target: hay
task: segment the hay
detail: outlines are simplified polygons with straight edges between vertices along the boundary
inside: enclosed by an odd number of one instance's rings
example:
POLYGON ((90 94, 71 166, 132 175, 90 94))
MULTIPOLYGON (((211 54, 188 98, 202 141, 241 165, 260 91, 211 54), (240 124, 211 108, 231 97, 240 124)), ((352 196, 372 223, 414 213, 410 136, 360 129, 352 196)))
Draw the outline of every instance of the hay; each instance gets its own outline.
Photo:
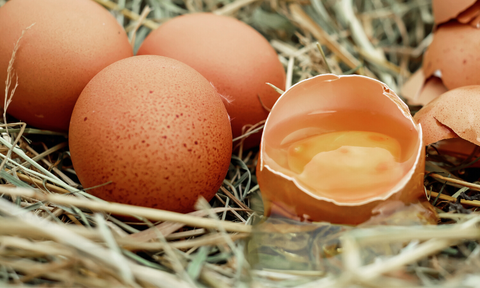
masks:
MULTIPOLYGON (((477 168, 469 168, 479 156, 476 150, 467 158, 430 153, 427 159, 426 196, 436 206, 426 210, 421 204, 407 207, 396 214, 372 220, 358 227, 340 226, 327 223, 299 223, 291 220, 263 219, 263 208, 255 176, 256 150, 242 151, 245 136, 263 129, 263 122, 244 128, 245 135, 233 140, 239 151, 233 156, 228 175, 214 199, 208 203, 199 201, 198 210, 187 215, 152 209, 105 202, 92 196, 77 183, 64 134, 27 127, 22 123, 8 123, 4 117, 0 154, 2 160, 0 196, 0 287, 306 287, 478 287, 480 266, 480 215, 475 209, 480 206, 477 168), (138 221, 130 222, 112 217, 111 213, 138 217, 138 221), (432 211, 439 213, 440 225, 428 225, 437 220, 432 211)), ((125 28, 136 51, 148 33, 170 18, 189 12, 208 11, 237 18, 251 25, 263 34, 276 50, 287 72, 289 86, 314 75, 331 72, 338 74, 358 73, 380 79, 396 91, 421 64, 421 55, 432 39, 433 20, 429 0, 377 0, 306 1, 261 0, 162 0, 94 0, 110 10, 125 28)), ((9 72, 7 97, 14 97, 15 76, 9 72)))

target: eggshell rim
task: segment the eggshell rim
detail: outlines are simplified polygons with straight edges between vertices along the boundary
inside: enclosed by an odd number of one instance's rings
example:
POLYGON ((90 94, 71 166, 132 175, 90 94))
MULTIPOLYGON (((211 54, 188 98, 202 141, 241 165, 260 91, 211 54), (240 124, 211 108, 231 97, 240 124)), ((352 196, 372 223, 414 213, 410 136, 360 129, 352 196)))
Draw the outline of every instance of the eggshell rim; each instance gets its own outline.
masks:
POLYGON ((435 26, 438 26, 449 21, 453 19, 455 19, 462 13, 474 5, 477 0, 467 0, 459 4, 463 4, 468 3, 467 5, 458 5, 458 3, 452 7, 448 7, 451 8, 449 12, 448 13, 444 13, 444 8, 441 12, 438 10, 439 6, 443 7, 445 6, 437 4, 441 1, 437 0, 433 0, 432 3, 434 22, 435 26), (439 16, 443 16, 439 18, 439 16), (449 16, 444 16, 447 15, 449 16))
MULTIPOLYGON (((413 127, 418 131, 418 147, 415 161, 410 169, 395 186, 383 194, 383 196, 378 196, 367 199, 360 202, 340 202, 333 199, 320 196, 309 191, 304 187, 294 178, 286 175, 273 169, 268 165, 264 165, 264 161, 263 156, 265 153, 264 137, 266 133, 262 133, 260 148, 260 154, 259 159, 260 163, 260 171, 262 171, 264 167, 274 174, 293 182, 297 188, 304 192, 315 199, 332 203, 338 206, 358 206, 377 201, 382 201, 386 200, 396 193, 398 193, 409 181, 415 172, 424 148, 423 141, 423 134, 421 125, 416 123, 411 115, 408 107, 395 92, 388 87, 385 83, 373 78, 361 75, 347 75, 325 74, 321 74, 298 82, 285 91, 277 100, 271 109, 272 112, 275 108, 275 107, 288 92, 294 87, 301 84, 306 81, 310 81, 316 78, 328 76, 334 76, 338 78, 325 80, 329 82, 336 81, 343 77, 352 78, 360 77, 370 81, 376 82, 384 88, 389 90, 382 89, 384 96, 390 98, 391 101, 395 103, 400 112, 411 122, 413 127), (387 94, 394 96, 399 102, 395 101, 387 94)), ((270 119, 270 115, 268 116, 264 125, 264 132, 270 119)))

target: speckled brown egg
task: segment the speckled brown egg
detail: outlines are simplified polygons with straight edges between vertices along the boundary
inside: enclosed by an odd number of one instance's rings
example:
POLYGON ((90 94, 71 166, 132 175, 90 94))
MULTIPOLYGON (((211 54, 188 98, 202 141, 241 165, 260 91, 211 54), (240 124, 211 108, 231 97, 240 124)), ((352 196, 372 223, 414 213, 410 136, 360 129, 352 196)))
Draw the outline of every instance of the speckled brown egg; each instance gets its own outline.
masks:
POLYGON ((156 56, 135 56, 117 62, 104 69, 90 81, 81 94, 74 108, 70 125, 69 142, 73 166, 82 185, 86 188, 110 183, 87 191, 105 200, 182 212, 190 212, 200 195, 209 200, 215 195, 225 176, 230 162, 232 142, 232 135, 227 112, 220 98, 211 84, 199 73, 184 63, 166 57, 156 56))
MULTIPOLYGON (((268 112, 280 95, 265 83, 270 82, 281 89, 285 89, 285 71, 276 53, 269 43, 263 36, 250 26, 234 18, 207 13, 197 13, 179 16, 168 21, 148 35, 138 51, 138 55, 160 55, 170 57, 181 61, 189 65, 198 71, 213 84, 221 96, 231 118, 233 136, 238 138, 242 133, 242 127, 255 124, 267 118, 268 112), (267 109, 262 106, 262 101, 264 105, 267 109)), ((246 147, 251 147, 259 144, 261 133, 257 133, 247 138, 246 147)))
MULTIPOLYGON (((7 67, 12 55, 13 49, 23 30, 35 23, 24 35, 20 42, 13 67, 18 77, 18 86, 7 112, 17 118, 39 128, 61 131, 67 131, 75 102, 86 84, 101 70, 116 61, 134 55, 126 33, 109 12, 94 1, 87 0, 12 0, 0 8, 0 87, 1 93, 0 106, 4 103, 5 80, 7 76, 7 67)), ((16 84, 14 79, 10 89, 16 84)))
POLYGON ((423 64, 423 69, 426 79, 432 75, 439 76, 447 89, 452 89, 469 85, 480 85, 480 78, 478 72, 478 68, 480 65, 480 56, 477 51, 480 44, 480 30, 469 25, 463 24, 456 22, 450 22, 440 26, 434 35, 433 41, 424 55, 423 64))

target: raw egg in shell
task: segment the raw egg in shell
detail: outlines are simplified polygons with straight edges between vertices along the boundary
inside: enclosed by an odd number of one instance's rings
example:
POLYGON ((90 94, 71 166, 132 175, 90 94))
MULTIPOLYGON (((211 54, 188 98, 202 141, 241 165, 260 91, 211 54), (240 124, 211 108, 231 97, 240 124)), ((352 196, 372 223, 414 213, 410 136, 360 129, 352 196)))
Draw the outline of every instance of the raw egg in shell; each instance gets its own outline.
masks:
POLYGON ((297 219, 315 221, 326 221, 334 223, 357 224, 364 222, 374 214, 373 210, 387 201, 391 200, 409 203, 423 194, 424 154, 421 128, 413 121, 408 108, 397 95, 384 84, 376 80, 361 76, 340 76, 325 74, 299 82, 284 93, 278 100, 271 111, 265 125, 260 148, 260 155, 257 167, 257 177, 264 202, 266 215, 278 214, 297 219))

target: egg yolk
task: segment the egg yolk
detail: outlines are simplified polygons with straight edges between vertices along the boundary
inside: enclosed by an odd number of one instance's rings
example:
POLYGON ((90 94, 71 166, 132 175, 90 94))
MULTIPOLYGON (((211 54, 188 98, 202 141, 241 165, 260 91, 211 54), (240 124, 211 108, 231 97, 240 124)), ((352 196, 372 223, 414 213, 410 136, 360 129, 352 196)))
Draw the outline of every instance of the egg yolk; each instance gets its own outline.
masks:
POLYGON ((401 154, 401 146, 396 139, 384 134, 365 131, 338 131, 305 138, 290 145, 288 149, 288 168, 299 176, 295 177, 321 194, 335 195, 336 193, 351 194, 365 191, 369 193, 384 190, 398 182, 403 175, 402 166, 399 162, 401 154))

